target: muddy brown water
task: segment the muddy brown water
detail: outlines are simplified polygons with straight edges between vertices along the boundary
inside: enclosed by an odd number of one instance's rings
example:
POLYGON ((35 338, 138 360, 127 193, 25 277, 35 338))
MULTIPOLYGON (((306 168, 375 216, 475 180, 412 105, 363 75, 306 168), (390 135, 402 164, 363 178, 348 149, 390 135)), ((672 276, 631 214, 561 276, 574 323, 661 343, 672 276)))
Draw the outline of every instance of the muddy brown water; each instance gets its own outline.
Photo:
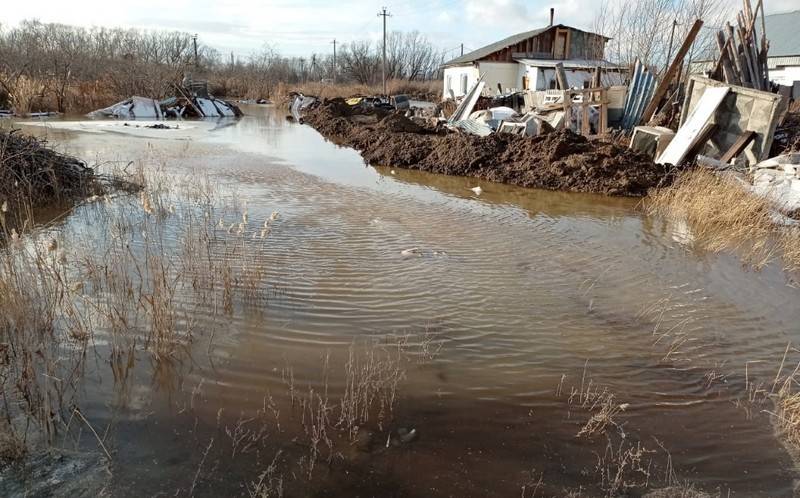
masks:
MULTIPOLYGON (((164 161, 174 172, 208 171, 214 181, 247 199, 251 218, 260 221, 276 210, 281 214, 266 244, 254 254, 253 263, 262 269, 269 298, 257 305, 241 305, 224 320, 184 298, 175 305, 193 316, 196 331, 186 353, 165 365, 139 353, 125 382, 113 381, 101 329, 79 395, 84 414, 102 434, 112 454, 111 496, 243 495, 280 450, 286 496, 529 496, 537 481, 536 496, 560 496, 573 489, 594 497, 606 494, 598 471, 609 449, 642 442, 650 468, 649 489, 663 486, 669 456, 676 478, 722 496, 792 496, 797 470, 765 412, 773 405, 748 403, 748 388, 760 381, 770 386, 788 341, 800 341, 800 292, 777 264, 756 273, 742 267, 735 255, 712 255, 693 249, 687 229, 645 216, 637 208, 637 200, 523 189, 465 179, 364 165, 357 153, 328 143, 310 127, 286 122, 283 110, 252 105, 239 122, 203 123, 170 135, 163 130, 138 131, 65 121, 31 129, 90 162, 164 161), (329 388, 332 396, 343 391, 342 365, 353 340, 390 334, 427 344, 439 353, 427 361, 410 361, 390 423, 353 443, 340 444, 331 463, 320 463, 309 480, 292 463, 304 454, 284 379, 290 366, 298 390, 323 389, 322 358, 330 354, 329 388), (571 389, 590 382, 614 393, 618 403, 628 403, 609 436, 575 437, 592 414, 569 400, 571 389), (259 449, 238 454, 226 445, 226 430, 260 410, 271 395, 285 420, 283 429, 271 428, 259 449), (387 443, 400 428, 417 430, 411 443, 387 443), (479 184, 485 191, 478 197, 469 189, 479 184), (725 377, 709 383, 711 371, 725 377)), ((78 209, 55 228, 67 238, 92 230, 93 205, 78 209)), ((84 434, 78 445, 93 450, 94 439, 84 434)), ((640 496, 642 485, 628 492, 640 496)))

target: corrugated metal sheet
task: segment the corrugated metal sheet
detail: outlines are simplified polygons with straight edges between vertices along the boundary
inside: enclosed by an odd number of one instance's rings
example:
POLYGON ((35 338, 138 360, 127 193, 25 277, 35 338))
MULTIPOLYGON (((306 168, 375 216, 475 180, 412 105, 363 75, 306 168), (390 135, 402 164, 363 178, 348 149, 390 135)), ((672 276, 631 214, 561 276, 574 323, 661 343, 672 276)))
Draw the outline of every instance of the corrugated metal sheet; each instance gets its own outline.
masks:
POLYGON ((483 123, 473 120, 469 119, 463 119, 449 124, 453 127, 459 128, 469 133, 479 136, 487 136, 492 134, 492 129, 487 125, 483 123))
MULTIPOLYGON (((768 57, 768 65, 769 69, 775 69, 781 66, 800 66, 800 56, 795 56, 791 57, 768 57)), ((771 48, 770 51, 771 54, 771 48)))
MULTIPOLYGON (((768 53, 769 57, 777 57, 800 56, 800 35, 798 35, 798 29, 800 29, 800 10, 796 10, 792 12, 768 15, 764 17, 767 37, 770 43, 768 53)), ((757 40, 760 40, 760 22, 756 23, 757 40)))

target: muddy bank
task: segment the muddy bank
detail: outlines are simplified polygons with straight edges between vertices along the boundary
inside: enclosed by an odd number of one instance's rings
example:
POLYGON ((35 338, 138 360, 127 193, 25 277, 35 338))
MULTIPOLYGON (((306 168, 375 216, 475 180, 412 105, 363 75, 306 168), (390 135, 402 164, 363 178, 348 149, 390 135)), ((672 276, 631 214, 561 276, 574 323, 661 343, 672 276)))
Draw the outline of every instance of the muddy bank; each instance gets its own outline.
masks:
POLYGON ((44 140, 24 134, 16 130, 0 130, 0 202, 4 207, 3 211, 13 207, 38 208, 60 204, 65 204, 94 195, 101 195, 118 190, 133 192, 141 187, 128 179, 112 175, 98 174, 82 160, 57 152, 44 140))
POLYGON ((421 170, 435 173, 473 177, 491 181, 528 187, 623 196, 643 196, 651 188, 671 183, 672 176, 668 167, 654 164, 648 157, 608 142, 592 141, 566 130, 535 137, 524 137, 499 133, 481 137, 422 127, 401 115, 378 111, 369 113, 351 108, 342 99, 332 99, 304 113, 304 120, 333 142, 359 150, 365 161, 371 164, 421 170))

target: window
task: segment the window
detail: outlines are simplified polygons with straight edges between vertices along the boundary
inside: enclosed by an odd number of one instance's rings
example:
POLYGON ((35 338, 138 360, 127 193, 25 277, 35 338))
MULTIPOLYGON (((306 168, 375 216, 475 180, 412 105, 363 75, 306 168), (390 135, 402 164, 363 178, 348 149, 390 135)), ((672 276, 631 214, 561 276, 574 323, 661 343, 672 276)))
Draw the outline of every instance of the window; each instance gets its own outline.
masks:
POLYGON ((445 85, 446 91, 452 90, 452 75, 448 75, 446 78, 446 87, 445 85))
POLYGON ((462 74, 461 77, 461 93, 466 95, 467 91, 468 75, 466 74, 462 74))

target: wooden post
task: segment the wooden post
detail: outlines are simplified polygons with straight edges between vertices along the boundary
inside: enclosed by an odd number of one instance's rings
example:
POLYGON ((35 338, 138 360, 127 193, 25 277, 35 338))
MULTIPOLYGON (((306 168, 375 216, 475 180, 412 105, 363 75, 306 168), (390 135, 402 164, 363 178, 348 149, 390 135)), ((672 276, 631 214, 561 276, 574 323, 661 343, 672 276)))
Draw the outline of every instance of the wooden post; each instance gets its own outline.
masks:
POLYGON ((571 102, 572 96, 570 90, 563 90, 563 103, 564 119, 562 124, 564 128, 570 128, 571 114, 571 102))
POLYGON ((682 65, 684 58, 688 52, 701 28, 703 24, 703 20, 697 19, 677 53, 672 63, 659 84, 650 102, 646 108, 640 120, 640 124, 646 124, 652 118, 669 87, 671 82, 678 70, 682 65))
POLYGON ((722 69, 723 76, 722 81, 733 84, 738 84, 738 79, 733 71, 733 67, 732 67, 728 57, 727 42, 722 31, 718 31, 716 38, 717 43, 720 54, 718 64, 722 69))
POLYGON ((737 78, 740 84, 746 82, 746 79, 738 52, 736 48, 735 41, 734 30, 730 23, 726 23, 726 28, 728 36, 727 41, 727 45, 729 54, 729 58, 733 61, 734 66, 737 73, 737 78))
POLYGON ((588 136, 590 133, 589 108, 589 98, 591 93, 585 90, 582 92, 581 113, 581 118, 580 131, 581 135, 588 136))
POLYGON ((600 113, 598 131, 599 135, 605 135, 607 131, 608 121, 608 111, 607 90, 603 87, 600 91, 600 113))
POLYGON ((761 24, 762 28, 761 37, 761 55, 763 62, 765 85, 766 90, 769 91, 770 87, 769 71, 768 66, 768 55, 769 42, 766 37, 765 16, 764 11, 763 2, 760 0, 758 4, 761 10, 761 24))
POLYGON ((568 90, 569 88, 566 75, 563 64, 560 62, 555 65, 556 80, 561 90, 568 90))

